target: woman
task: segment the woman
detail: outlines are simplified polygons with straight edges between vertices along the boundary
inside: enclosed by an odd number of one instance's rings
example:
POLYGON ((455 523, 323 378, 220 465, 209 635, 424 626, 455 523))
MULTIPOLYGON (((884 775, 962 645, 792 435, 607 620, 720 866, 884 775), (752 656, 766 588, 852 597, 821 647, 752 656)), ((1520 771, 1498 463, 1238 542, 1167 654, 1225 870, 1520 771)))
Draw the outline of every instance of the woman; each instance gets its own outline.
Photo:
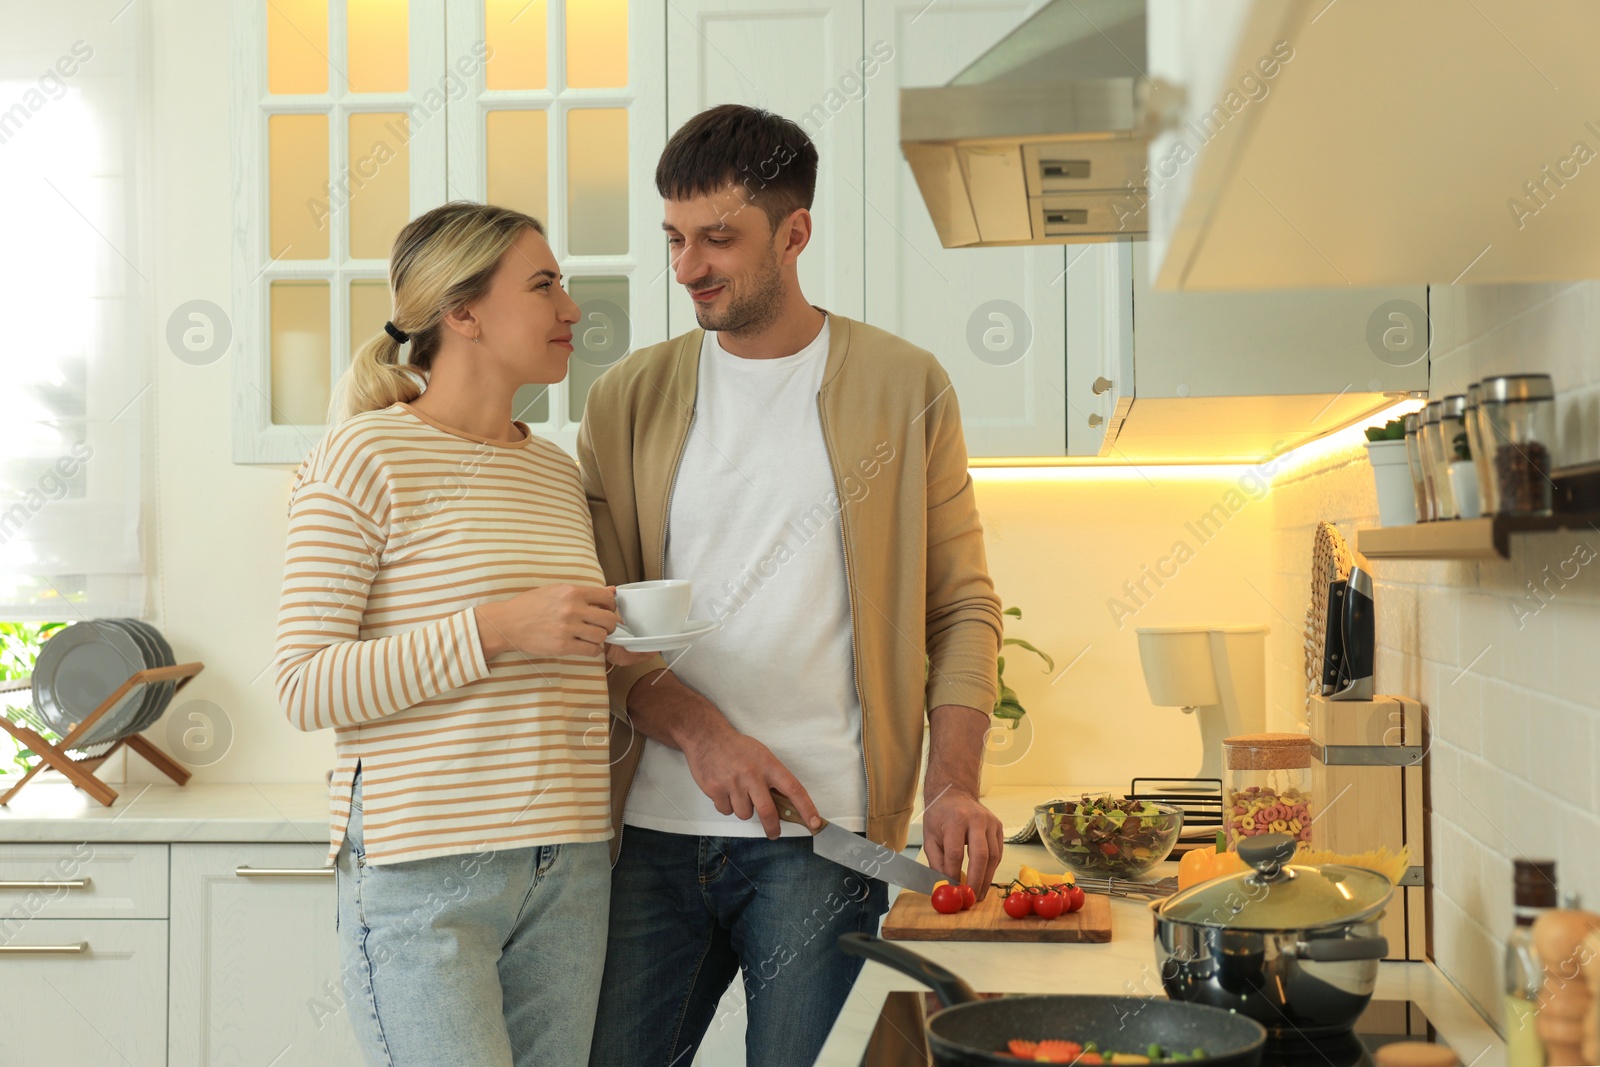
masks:
POLYGON ((295 727, 335 730, 337 759, 331 778, 331 858, 336 863, 343 986, 348 1013, 367 1060, 372 1064, 576 1065, 586 1063, 603 962, 609 885, 606 663, 640 660, 605 643, 619 618, 595 556, 590 517, 575 464, 511 415, 517 388, 564 378, 578 314, 538 221, 517 211, 452 202, 412 220, 396 239, 389 267, 395 318, 357 353, 339 389, 335 426, 305 459, 294 481, 276 659, 279 700, 295 727))

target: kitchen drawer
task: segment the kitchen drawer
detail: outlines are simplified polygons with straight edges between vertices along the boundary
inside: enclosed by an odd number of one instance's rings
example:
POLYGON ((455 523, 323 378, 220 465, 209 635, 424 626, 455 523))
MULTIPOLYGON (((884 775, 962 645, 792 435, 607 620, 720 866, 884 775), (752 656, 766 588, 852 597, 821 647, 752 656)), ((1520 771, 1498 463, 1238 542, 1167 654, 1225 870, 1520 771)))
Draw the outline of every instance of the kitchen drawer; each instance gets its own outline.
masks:
POLYGON ((34 920, 23 923, 0 941, 0 1063, 11 1065, 115 1064, 124 1067, 165 1067, 166 1058, 168 923, 158 920, 34 920))
POLYGON ((0 844, 0 942, 18 921, 41 919, 162 919, 168 915, 168 846, 163 844, 137 845, 102 843, 53 844, 0 844))

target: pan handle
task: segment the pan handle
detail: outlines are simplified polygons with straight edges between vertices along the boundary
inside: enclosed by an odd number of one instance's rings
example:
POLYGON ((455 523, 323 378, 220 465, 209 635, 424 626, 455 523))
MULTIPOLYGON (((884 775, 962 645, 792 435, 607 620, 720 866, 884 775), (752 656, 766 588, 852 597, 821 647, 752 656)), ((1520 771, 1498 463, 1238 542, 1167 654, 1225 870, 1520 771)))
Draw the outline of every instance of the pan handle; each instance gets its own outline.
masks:
POLYGON ((944 967, 903 947, 865 933, 851 932, 840 936, 837 943, 840 950, 847 954, 880 963, 922 982, 932 989, 945 1007, 982 1000, 966 982, 944 967))
POLYGON ((1385 936, 1355 938, 1329 938, 1298 942, 1295 947, 1295 955, 1300 958, 1318 962, 1332 962, 1383 959, 1389 955, 1389 943, 1385 936))

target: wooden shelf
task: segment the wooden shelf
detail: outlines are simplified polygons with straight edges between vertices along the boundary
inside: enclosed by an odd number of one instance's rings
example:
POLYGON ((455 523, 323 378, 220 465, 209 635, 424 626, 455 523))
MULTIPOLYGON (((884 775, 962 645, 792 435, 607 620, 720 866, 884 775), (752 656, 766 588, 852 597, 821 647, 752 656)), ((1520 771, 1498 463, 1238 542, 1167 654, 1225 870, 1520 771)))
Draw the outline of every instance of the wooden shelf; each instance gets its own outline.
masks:
POLYGON ((1531 517, 1496 516, 1467 520, 1450 520, 1395 527, 1364 528, 1357 531, 1357 551, 1370 559, 1418 559, 1441 560, 1509 559, 1511 534, 1545 532, 1566 529, 1592 529, 1600 527, 1600 514, 1574 513, 1531 517))

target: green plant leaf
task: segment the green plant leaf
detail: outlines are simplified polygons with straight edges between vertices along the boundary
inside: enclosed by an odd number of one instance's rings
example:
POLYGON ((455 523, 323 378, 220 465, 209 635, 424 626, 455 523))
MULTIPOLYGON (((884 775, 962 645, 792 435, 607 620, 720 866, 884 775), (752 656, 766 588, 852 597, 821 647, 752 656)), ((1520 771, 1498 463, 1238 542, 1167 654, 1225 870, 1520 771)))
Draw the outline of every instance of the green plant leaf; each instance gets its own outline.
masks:
POLYGON ((1052 657, 1023 639, 1013 638, 1005 638, 1002 645, 1013 645, 1018 646, 1040 657, 1046 665, 1045 669, 1046 673, 1054 668, 1054 662, 1052 657))
POLYGON ((1002 615, 1006 616, 1010 616, 1018 618, 1022 618, 1022 612, 1020 608, 1013 606, 1002 611, 1002 615))

